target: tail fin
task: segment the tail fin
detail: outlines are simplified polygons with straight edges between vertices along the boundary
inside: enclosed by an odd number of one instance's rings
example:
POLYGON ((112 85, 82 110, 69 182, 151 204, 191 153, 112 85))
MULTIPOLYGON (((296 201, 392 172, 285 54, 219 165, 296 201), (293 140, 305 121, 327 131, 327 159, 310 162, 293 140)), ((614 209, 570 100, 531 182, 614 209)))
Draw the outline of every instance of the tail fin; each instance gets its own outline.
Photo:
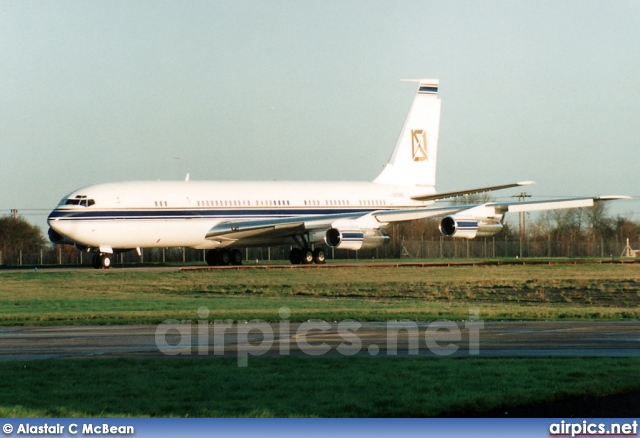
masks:
POLYGON ((437 95, 439 83, 437 79, 424 79, 419 81, 419 87, 402 129, 400 136, 390 159, 382 171, 374 181, 376 183, 394 185, 410 185, 435 186, 436 163, 440 113, 441 102, 437 95))

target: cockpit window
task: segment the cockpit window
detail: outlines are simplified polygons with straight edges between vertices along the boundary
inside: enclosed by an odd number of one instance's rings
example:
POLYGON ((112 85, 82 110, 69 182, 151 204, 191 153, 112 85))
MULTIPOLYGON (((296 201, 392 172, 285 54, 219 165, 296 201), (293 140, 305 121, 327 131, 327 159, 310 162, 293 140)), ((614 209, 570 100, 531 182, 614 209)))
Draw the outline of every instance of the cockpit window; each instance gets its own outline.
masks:
POLYGON ((74 198, 68 198, 64 203, 64 205, 75 205, 87 207, 91 206, 95 204, 95 201, 92 199, 88 199, 86 195, 78 195, 74 198))

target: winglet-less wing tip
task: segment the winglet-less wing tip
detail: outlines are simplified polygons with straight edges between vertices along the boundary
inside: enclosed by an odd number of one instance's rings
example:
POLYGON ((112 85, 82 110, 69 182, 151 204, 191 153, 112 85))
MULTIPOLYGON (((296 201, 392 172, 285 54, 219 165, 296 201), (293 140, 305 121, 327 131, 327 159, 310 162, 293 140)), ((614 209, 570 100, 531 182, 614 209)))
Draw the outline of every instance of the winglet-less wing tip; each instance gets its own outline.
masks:
POLYGON ((619 195, 609 195, 605 196, 599 196, 595 198, 593 198, 597 201, 622 200, 631 199, 633 198, 629 196, 619 195))

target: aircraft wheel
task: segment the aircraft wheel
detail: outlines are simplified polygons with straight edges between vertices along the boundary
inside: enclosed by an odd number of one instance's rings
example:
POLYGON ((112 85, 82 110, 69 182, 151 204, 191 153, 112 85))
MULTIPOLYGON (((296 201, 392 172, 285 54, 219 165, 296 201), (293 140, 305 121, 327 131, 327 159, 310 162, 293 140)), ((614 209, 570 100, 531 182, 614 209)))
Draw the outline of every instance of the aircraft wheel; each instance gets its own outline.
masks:
POLYGON ((297 265, 302 263, 302 260, 303 256, 302 251, 298 248, 293 248, 290 252, 289 257, 291 264, 297 265))
POLYGON ((325 255, 324 251, 320 248, 316 248, 313 252, 313 259, 314 263, 319 264, 325 264, 326 260, 325 259, 325 255))
POLYGON ((100 269, 101 267, 101 265, 100 254, 95 254, 92 261, 92 265, 94 269, 100 269))
POLYGON ((99 258, 100 264, 100 268, 107 269, 109 269, 111 266, 111 258, 109 254, 101 254, 99 258))
POLYGON ((314 261, 314 253, 311 249, 307 248, 305 248, 302 252, 303 258, 302 263, 305 264, 312 264, 314 261))
POLYGON ((210 266, 216 266, 220 264, 220 255, 218 250, 208 250, 205 256, 206 263, 210 266))
POLYGON ((233 265, 242 265, 243 259, 242 253, 239 249, 234 249, 230 251, 230 263, 233 265))
POLYGON ((230 252, 226 250, 223 250, 220 255, 220 265, 228 265, 231 263, 231 259, 230 252))

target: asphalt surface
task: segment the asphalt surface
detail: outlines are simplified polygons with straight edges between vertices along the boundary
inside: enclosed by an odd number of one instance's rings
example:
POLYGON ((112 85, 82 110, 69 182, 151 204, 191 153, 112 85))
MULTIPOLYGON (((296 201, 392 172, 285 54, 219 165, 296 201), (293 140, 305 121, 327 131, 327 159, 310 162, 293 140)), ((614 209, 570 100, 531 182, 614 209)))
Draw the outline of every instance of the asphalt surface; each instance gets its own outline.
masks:
POLYGON ((309 321, 303 323, 284 321, 272 323, 238 323, 204 320, 197 323, 166 322, 160 325, 7 327, 0 328, 0 360, 29 360, 67 358, 112 357, 152 357, 157 358, 180 357, 236 357, 240 365, 259 358, 292 355, 313 357, 331 355, 336 356, 367 355, 376 357, 414 355, 438 357, 640 357, 640 322, 596 321, 497 322, 483 321, 416 323, 410 321, 358 323, 354 321, 333 322, 309 321))

